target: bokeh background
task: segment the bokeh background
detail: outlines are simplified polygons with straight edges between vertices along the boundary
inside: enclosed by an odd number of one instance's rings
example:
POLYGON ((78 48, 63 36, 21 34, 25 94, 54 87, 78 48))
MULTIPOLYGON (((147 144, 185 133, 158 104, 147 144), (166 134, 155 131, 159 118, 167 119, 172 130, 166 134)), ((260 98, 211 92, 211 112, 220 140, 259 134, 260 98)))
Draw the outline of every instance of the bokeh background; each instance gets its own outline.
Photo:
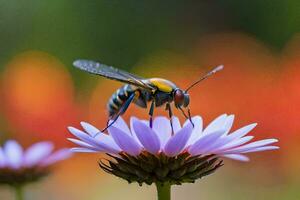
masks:
MULTIPOLYGON (((0 144, 10 138, 18 139, 25 147, 37 141, 44 140, 53 140, 57 147, 72 146, 65 140, 68 135, 66 128, 69 124, 78 127, 80 121, 87 121, 103 128, 106 122, 106 100, 122 84, 84 73, 72 67, 72 61, 78 58, 94 59, 146 77, 163 77, 173 81, 183 88, 216 65, 225 64, 224 70, 199 85, 190 92, 192 113, 203 116, 205 124, 222 113, 236 114, 235 128, 254 122, 258 122, 258 126, 253 133, 257 139, 275 137, 280 139, 280 150, 251 155, 251 163, 241 163, 225 159, 225 166, 216 173, 196 183, 173 188, 173 199, 211 199, 249 199, 263 200, 300 199, 300 127, 299 123, 300 99, 300 2, 296 0, 263 0, 241 1, 235 0, 169 1, 108 0, 94 1, 64 0, 42 1, 8 1, 0 0, 0 144)), ((52 175, 38 184, 33 184, 26 187, 26 195, 28 199, 58 200, 141 199, 155 199, 155 188, 151 186, 140 187, 136 184, 129 185, 124 181, 106 174, 98 169, 97 162, 101 155, 79 154, 58 165, 52 175)), ((13 191, 3 186, 0 190, 0 200, 9 200, 14 199, 13 191)), ((147 112, 132 106, 124 117, 128 120, 130 114, 147 118, 147 112)), ((155 114, 166 114, 158 109, 155 114)))

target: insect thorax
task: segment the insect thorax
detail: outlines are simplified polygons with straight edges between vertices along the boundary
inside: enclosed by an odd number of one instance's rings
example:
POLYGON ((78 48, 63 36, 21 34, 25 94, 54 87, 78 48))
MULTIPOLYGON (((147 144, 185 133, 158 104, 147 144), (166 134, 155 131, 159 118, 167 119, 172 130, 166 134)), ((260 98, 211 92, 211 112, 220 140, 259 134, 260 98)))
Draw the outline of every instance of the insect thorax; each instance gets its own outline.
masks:
POLYGON ((151 78, 146 80, 148 83, 149 84, 157 88, 159 91, 167 93, 171 93, 173 90, 177 88, 177 86, 172 82, 168 80, 160 78, 151 78))

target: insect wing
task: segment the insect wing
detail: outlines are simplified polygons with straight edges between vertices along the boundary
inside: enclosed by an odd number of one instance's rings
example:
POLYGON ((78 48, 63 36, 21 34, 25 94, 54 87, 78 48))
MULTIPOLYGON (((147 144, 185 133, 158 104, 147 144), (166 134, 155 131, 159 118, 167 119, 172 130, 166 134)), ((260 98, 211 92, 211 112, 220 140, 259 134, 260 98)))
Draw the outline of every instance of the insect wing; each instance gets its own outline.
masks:
POLYGON ((149 90, 151 90, 156 89, 151 86, 143 82, 141 77, 134 75, 122 70, 120 70, 111 66, 109 66, 94 61, 86 60, 77 60, 72 64, 76 67, 84 71, 86 71, 93 74, 99 75, 105 77, 109 79, 115 80, 133 85, 149 90))

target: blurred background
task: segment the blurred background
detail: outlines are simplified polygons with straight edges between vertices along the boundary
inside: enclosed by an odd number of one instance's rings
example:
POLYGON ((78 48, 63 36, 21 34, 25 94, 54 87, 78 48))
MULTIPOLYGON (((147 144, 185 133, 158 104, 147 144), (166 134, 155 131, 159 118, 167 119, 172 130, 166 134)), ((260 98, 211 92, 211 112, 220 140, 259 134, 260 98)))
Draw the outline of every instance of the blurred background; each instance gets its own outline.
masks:
MULTIPOLYGON (((131 0, 127 1, 115 0, 87 1, 72 0, 34 1, 0 0, 0 145, 8 138, 18 139, 25 147, 40 140, 53 140, 57 147, 72 146, 65 139, 70 136, 65 128, 70 125, 78 127, 80 121, 86 121, 103 128, 106 122, 106 103, 110 95, 122 84, 84 73, 72 67, 72 62, 79 58, 92 59, 127 70, 145 77, 162 77, 172 80, 179 86, 184 88, 214 66, 224 63, 225 69, 221 72, 200 84, 190 92, 192 113, 203 116, 206 125, 214 118, 223 113, 235 114, 236 120, 234 129, 253 122, 258 122, 258 126, 253 133, 257 139, 279 137, 281 150, 251 155, 251 163, 241 163, 225 159, 225 166, 216 173, 196 183, 173 188, 173 200, 210 199, 254 199, 293 200, 300 199, 300 160, 298 159, 300 150, 300 127, 299 123, 300 99, 300 2, 296 0, 263 0, 241 1, 235 0, 203 1, 145 1, 131 0)), ((54 173, 39 184, 33 184, 26 187, 27 199, 59 200, 138 199, 155 199, 155 186, 140 187, 136 184, 129 185, 124 181, 104 173, 98 167, 97 162, 101 155, 77 154, 72 158, 58 165, 54 173)), ((131 114, 147 118, 147 111, 131 106, 124 118, 128 120, 131 114)), ((8 187, 1 187, 0 192, 0 200, 11 200, 15 197, 8 187)), ((162 109, 157 109, 156 114, 165 114, 162 109)))

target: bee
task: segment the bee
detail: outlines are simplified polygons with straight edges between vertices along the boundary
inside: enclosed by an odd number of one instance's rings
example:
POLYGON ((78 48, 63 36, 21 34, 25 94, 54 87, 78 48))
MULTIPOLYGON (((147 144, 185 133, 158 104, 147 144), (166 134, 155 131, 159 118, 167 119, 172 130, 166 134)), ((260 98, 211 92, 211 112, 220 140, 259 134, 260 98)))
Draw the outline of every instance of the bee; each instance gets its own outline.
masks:
POLYGON ((173 131, 172 117, 173 115, 171 104, 173 101, 175 107, 181 111, 185 118, 190 120, 190 122, 194 125, 192 121, 189 107, 190 99, 188 91, 197 84, 213 74, 223 69, 223 65, 218 66, 196 81, 190 85, 187 89, 183 90, 178 87, 172 82, 168 80, 160 78, 143 78, 120 69, 97 62, 89 60, 77 60, 72 63, 75 67, 87 72, 124 83, 124 85, 113 93, 107 104, 107 106, 109 117, 106 127, 101 132, 106 131, 119 117, 125 113, 131 103, 133 103, 142 108, 147 108, 147 104, 150 102, 149 114, 150 118, 149 123, 150 127, 152 127, 153 116, 155 107, 165 106, 165 108, 168 112, 171 126, 173 131), (187 109, 188 115, 184 112, 183 108, 187 109))

